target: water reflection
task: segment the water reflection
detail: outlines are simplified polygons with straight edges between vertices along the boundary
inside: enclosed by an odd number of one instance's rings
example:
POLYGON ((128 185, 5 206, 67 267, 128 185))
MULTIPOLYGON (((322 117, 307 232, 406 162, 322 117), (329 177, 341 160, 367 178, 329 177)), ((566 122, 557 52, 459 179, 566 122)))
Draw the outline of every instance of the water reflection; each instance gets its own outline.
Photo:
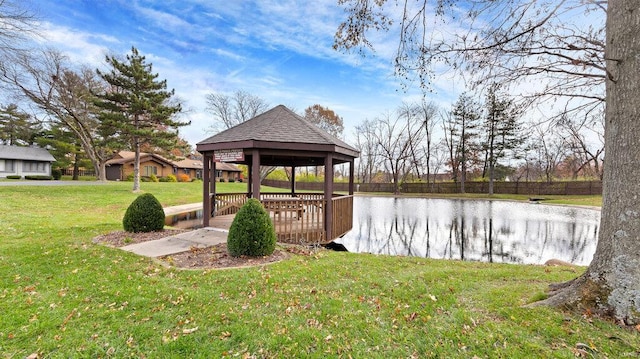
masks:
POLYGON ((528 264, 543 263, 548 259, 555 258, 581 265, 588 265, 595 251, 600 214, 598 210, 503 201, 376 197, 356 197, 354 201, 354 227, 342 239, 335 241, 344 245, 349 251, 382 254, 416 256, 433 258, 528 264))

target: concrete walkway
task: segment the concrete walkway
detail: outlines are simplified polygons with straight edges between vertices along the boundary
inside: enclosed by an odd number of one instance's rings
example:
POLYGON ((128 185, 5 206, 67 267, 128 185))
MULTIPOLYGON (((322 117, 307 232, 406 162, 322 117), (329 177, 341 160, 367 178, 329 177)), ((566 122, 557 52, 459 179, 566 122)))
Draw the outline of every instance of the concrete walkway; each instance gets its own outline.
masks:
POLYGON ((151 257, 158 257, 187 251, 194 247, 197 248, 204 248, 227 242, 228 230, 206 227, 156 240, 124 246, 121 249, 140 255, 151 257))

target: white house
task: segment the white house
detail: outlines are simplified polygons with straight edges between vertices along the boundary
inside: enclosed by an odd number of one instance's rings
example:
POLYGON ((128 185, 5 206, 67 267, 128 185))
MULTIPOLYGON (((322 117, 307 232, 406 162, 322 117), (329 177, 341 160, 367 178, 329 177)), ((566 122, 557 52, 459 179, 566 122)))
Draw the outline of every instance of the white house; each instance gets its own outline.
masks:
POLYGON ((26 176, 33 175, 38 175, 51 176, 51 164, 55 159, 46 149, 37 147, 26 147, 3 145, 0 144, 0 178, 5 178, 12 175, 26 176))

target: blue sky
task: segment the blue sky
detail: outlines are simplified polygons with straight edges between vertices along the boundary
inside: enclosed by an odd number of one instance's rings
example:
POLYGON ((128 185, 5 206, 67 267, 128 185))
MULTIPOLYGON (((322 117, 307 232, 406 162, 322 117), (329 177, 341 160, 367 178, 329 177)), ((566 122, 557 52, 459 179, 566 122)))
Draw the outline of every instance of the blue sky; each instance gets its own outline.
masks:
MULTIPOLYGON (((153 69, 185 101, 186 117, 193 122, 188 128, 181 129, 181 135, 193 145, 211 135, 207 130, 212 123, 211 116, 207 114, 205 96, 209 93, 231 93, 242 90, 261 97, 272 106, 283 104, 300 113, 307 107, 317 103, 332 109, 345 120, 344 137, 348 140, 353 137, 354 127, 366 119, 372 119, 394 109, 404 101, 416 100, 421 95, 415 90, 405 92, 393 75, 392 58, 394 47, 392 39, 381 35, 376 37, 376 55, 363 58, 355 54, 346 54, 333 50, 333 37, 338 25, 345 15, 335 0, 297 1, 243 1, 181 0, 177 1, 113 0, 31 0, 30 7, 40 18, 46 44, 67 54, 72 61, 103 68, 105 54, 125 55, 134 45, 153 65, 153 69)), ((448 109, 465 85, 450 78, 440 78, 430 99, 448 109)))

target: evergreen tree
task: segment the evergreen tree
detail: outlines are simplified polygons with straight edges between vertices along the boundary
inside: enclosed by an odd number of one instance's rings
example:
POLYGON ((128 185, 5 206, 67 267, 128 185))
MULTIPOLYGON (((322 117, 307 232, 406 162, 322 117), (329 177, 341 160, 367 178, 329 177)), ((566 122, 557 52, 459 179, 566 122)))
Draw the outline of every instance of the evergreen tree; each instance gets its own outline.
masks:
POLYGON ((37 122, 28 114, 19 110, 16 104, 10 104, 4 107, 0 107, 0 143, 8 145, 14 145, 25 146, 33 144, 36 137, 42 130, 42 126, 37 122))
POLYGON ((479 105, 470 95, 463 93, 454 105, 452 111, 452 119, 455 128, 460 129, 457 138, 457 142, 460 170, 460 192, 465 194, 465 183, 468 166, 474 158, 478 148, 477 138, 481 115, 479 105))
POLYGON ((483 177, 488 169, 489 181, 489 194, 493 195, 493 185, 495 177, 495 170, 499 160, 504 158, 510 154, 510 158, 516 159, 514 151, 523 143, 523 139, 516 109, 512 100, 505 95, 498 93, 498 85, 492 85, 489 89, 486 99, 485 106, 486 112, 483 126, 487 138, 483 144, 483 149, 485 152, 485 161, 483 177))
POLYGON ((189 124, 189 122, 179 122, 174 116, 181 111, 181 106, 170 102, 175 90, 168 91, 166 80, 158 81, 158 74, 152 73, 152 64, 146 62, 145 57, 139 54, 136 48, 132 47, 131 54, 126 55, 125 61, 119 61, 115 56, 106 56, 106 63, 112 67, 109 72, 97 71, 99 76, 111 86, 106 92, 98 95, 97 106, 103 109, 100 118, 102 127, 113 129, 119 141, 126 141, 132 148, 135 153, 134 168, 134 180, 133 191, 137 192, 140 188, 140 149, 142 145, 149 145, 169 149, 176 146, 178 139, 178 128, 189 124))
POLYGON ((52 168, 57 168, 62 169, 73 168, 72 180, 79 180, 79 175, 80 167, 92 167, 91 161, 87 159, 81 143, 75 133, 71 131, 62 124, 53 122, 49 127, 37 141, 39 146, 47 149, 52 154, 56 161, 52 163, 52 168))

